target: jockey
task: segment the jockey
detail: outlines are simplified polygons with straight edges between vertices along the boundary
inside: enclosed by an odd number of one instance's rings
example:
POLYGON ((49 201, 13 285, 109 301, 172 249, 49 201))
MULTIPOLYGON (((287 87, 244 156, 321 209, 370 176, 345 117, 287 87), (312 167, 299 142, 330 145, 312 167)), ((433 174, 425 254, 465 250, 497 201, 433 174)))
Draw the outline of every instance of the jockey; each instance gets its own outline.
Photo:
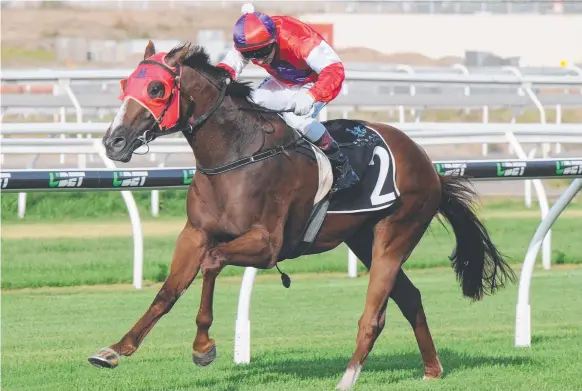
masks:
POLYGON ((336 172, 332 193, 352 186, 358 182, 359 178, 352 168, 346 156, 341 153, 339 146, 322 123, 317 120, 316 116, 322 108, 339 94, 345 77, 343 64, 333 49, 316 31, 306 24, 289 16, 269 16, 260 12, 255 12, 251 3, 242 6, 242 15, 236 22, 233 35, 234 47, 217 66, 226 69, 234 81, 249 61, 263 68, 270 74, 253 93, 253 101, 263 107, 274 110, 294 109, 280 114, 288 125, 296 129, 325 153, 330 160, 336 172))

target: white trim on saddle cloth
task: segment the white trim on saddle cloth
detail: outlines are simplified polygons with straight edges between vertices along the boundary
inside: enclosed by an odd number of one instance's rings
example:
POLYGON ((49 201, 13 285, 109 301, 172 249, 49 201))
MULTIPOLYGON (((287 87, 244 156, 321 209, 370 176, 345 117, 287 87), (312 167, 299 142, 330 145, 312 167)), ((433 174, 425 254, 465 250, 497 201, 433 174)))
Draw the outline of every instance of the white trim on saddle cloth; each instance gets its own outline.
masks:
POLYGON ((317 147, 310 143, 310 145, 316 157, 318 169, 318 189, 314 198, 314 205, 320 201, 328 194, 331 189, 333 181, 333 174, 331 164, 329 160, 325 154, 317 147))
MULTIPOLYGON (((306 138, 303 138, 309 145, 313 151, 316 159, 318 170, 318 187, 313 201, 314 206, 324 198, 329 192, 333 184, 333 173, 331 163, 326 155, 310 141, 306 138)), ((292 128, 298 137, 303 137, 301 133, 296 129, 292 128)))

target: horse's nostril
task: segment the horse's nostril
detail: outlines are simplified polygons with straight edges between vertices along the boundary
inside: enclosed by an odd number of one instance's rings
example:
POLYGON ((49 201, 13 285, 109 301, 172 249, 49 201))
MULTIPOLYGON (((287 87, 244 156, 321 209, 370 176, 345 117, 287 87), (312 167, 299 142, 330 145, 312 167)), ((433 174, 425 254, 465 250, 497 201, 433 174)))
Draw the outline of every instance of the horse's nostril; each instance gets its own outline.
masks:
POLYGON ((114 151, 119 151, 123 149, 125 145, 125 139, 122 137, 116 137, 112 138, 109 138, 106 143, 106 145, 114 151))
POLYGON ((112 142, 111 146, 112 145, 114 147, 119 148, 123 147, 125 143, 125 139, 121 137, 116 137, 112 142))

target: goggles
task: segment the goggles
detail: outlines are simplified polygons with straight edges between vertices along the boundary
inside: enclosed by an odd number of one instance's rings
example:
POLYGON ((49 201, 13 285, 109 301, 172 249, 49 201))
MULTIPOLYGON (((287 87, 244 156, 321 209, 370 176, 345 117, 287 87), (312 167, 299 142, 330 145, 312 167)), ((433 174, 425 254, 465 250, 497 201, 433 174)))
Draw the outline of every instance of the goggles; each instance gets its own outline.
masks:
POLYGON ((241 55, 247 60, 249 60, 258 59, 258 60, 267 58, 272 52, 274 49, 274 44, 271 44, 267 46, 259 49, 258 50, 246 51, 241 52, 241 55))

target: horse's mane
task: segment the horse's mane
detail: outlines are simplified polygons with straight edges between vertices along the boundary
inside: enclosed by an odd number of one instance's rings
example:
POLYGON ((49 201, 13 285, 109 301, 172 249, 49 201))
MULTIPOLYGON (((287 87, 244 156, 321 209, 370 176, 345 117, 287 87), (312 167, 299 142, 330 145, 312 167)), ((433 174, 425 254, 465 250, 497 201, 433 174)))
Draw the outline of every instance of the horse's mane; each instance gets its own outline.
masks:
MULTIPOLYGON (((191 47, 183 62, 187 66, 204 73, 208 77, 218 83, 228 75, 226 70, 222 68, 214 66, 210 63, 210 59, 208 54, 203 47, 197 45, 192 47, 191 47)), ((227 96, 249 100, 253 90, 250 82, 232 81, 227 88, 227 96)), ((186 45, 177 45, 169 51, 167 55, 169 56, 181 50, 186 45)))
MULTIPOLYGON (((255 120, 249 120, 258 116, 254 115, 250 118, 248 112, 240 110, 240 105, 234 104, 223 108, 221 115, 215 118, 215 121, 221 124, 228 123, 236 124, 237 132, 231 132, 232 127, 228 127, 230 135, 237 134, 237 145, 242 149, 249 141, 254 139, 261 128, 255 120)), ((191 47, 184 59, 183 64, 202 73, 211 80, 219 84, 229 75, 225 69, 211 64, 209 56, 203 47, 197 45, 191 47)), ((233 81, 227 87, 226 94, 233 98, 238 98, 250 102, 252 106, 256 106, 251 97, 253 90, 250 82, 233 81)), ((261 113, 260 117, 267 120, 270 124, 272 128, 274 122, 283 120, 275 113, 261 113)), ((171 55, 182 49, 186 45, 178 45, 169 51, 168 55, 171 55)))

